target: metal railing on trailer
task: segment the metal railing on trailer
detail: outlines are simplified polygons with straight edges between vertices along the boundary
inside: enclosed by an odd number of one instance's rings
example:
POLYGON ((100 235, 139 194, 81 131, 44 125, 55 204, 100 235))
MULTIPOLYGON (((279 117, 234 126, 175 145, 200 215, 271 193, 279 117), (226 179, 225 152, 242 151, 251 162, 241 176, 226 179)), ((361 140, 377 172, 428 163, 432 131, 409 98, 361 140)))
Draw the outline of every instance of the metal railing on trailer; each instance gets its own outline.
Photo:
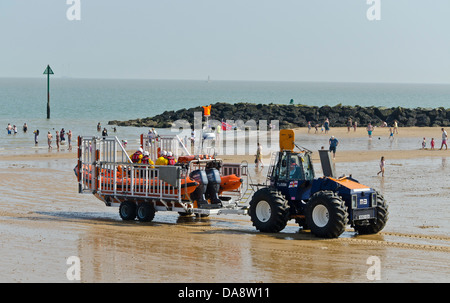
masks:
POLYGON ((188 148, 185 143, 180 139, 178 135, 160 135, 156 137, 149 138, 147 135, 141 134, 140 138, 141 146, 143 149, 148 151, 150 158, 154 161, 157 159, 162 151, 171 151, 176 159, 177 157, 184 155, 190 155, 188 148))
MULTIPOLYGON (((165 151, 171 151, 176 160, 180 156, 187 156, 191 155, 188 149, 190 146, 189 142, 183 142, 179 136, 175 134, 154 136, 150 137, 144 134, 140 134, 141 147, 149 152, 150 157, 154 162, 159 156, 160 152, 165 151)), ((243 177, 244 179, 241 188, 231 191, 227 191, 227 195, 231 196, 237 202, 244 205, 250 192, 254 192, 249 187, 249 182, 248 163, 244 161, 241 163, 222 163, 220 169, 220 175, 222 176, 234 174, 238 177, 243 177)), ((212 147, 202 151, 199 155, 214 158, 216 157, 214 147, 212 147)), ((191 172, 193 166, 204 169, 204 164, 209 161, 192 161, 189 170, 191 172)))
POLYGON ((189 200, 189 195, 184 195, 188 186, 187 171, 179 166, 161 166, 133 163, 117 137, 78 137, 78 172, 79 192, 93 194, 109 206, 119 206, 122 201, 129 200, 148 202, 153 202, 156 210, 187 211, 193 207, 193 203, 189 200))
MULTIPOLYGON (((188 188, 194 181, 188 178, 188 168, 180 166, 162 166, 133 163, 117 137, 79 137, 78 138, 78 159, 77 172, 80 193, 88 193, 93 194, 108 206, 118 206, 125 201, 152 203, 156 211, 174 211, 186 213, 212 214, 229 213, 245 214, 245 210, 221 209, 199 209, 194 207, 194 202, 189 199, 188 188)), ((239 175, 245 169, 239 168, 239 175)))

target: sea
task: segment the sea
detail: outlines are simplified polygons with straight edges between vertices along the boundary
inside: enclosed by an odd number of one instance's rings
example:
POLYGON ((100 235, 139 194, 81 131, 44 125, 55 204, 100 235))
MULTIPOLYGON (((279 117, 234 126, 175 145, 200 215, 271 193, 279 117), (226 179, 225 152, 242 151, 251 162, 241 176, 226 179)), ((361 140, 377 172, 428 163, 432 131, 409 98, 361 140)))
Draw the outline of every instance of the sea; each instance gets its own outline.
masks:
MULTIPOLYGON (((47 119, 47 77, 40 78, 0 78, 0 126, 4 126, 0 133, 0 154, 16 154, 24 151, 41 152, 48 152, 46 135, 49 130, 54 136, 56 130, 72 131, 74 140, 79 135, 85 136, 98 135, 97 124, 107 128, 108 133, 137 146, 140 134, 149 132, 147 128, 127 127, 116 127, 115 133, 112 125, 108 125, 108 121, 150 117, 167 111, 213 104, 217 102, 236 103, 245 102, 259 104, 289 104, 292 99, 295 104, 319 106, 328 105, 374 106, 415 108, 420 107, 429 108, 450 107, 450 84, 346 83, 316 82, 276 82, 193 80, 94 79, 60 78, 55 77, 50 79, 50 119, 47 119), (8 123, 18 126, 18 134, 8 135, 6 129, 8 123), (35 145, 33 131, 40 130, 39 143, 35 145), (25 122, 28 126, 28 130, 25 134, 22 129, 25 122)), ((417 147, 421 143, 399 138, 396 142, 388 142, 384 145, 352 140, 340 145, 340 149, 400 149, 417 147)), ((303 145, 316 147, 327 144, 323 137, 306 135, 295 139, 303 145)), ((160 133, 164 133, 168 130, 156 130, 160 133)))

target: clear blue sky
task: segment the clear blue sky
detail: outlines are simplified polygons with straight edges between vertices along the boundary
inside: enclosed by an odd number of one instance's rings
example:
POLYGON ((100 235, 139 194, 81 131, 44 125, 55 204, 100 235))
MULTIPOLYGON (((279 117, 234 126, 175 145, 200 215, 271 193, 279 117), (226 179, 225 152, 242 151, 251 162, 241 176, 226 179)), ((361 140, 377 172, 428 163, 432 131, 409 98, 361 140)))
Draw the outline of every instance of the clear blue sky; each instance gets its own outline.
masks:
POLYGON ((81 0, 81 21, 69 21, 65 15, 70 6, 63 0, 0 0, 0 77, 40 77, 47 63, 51 65, 57 76, 66 76, 92 78, 198 79, 227 80, 373 82, 403 82, 450 83, 450 0, 381 0, 381 21, 367 21, 366 13, 370 6, 363 0, 147 0, 81 0))

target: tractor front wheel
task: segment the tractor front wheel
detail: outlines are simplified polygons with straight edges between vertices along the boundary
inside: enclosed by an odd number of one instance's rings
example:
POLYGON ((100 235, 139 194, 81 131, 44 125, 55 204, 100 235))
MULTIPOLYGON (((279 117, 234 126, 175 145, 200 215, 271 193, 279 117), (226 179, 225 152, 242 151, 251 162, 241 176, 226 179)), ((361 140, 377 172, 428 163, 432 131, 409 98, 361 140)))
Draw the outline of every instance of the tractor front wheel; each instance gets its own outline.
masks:
POLYGON ((375 234, 382 230, 385 226, 387 222, 388 218, 388 206, 382 195, 378 191, 376 197, 377 201, 376 210, 376 219, 370 221, 368 225, 363 225, 355 224, 354 228, 360 235, 365 234, 375 234))
POLYGON ((284 229, 289 219, 289 207, 285 199, 278 191, 265 188, 259 190, 254 194, 250 203, 249 204, 249 214, 253 223, 257 230, 264 232, 275 233, 284 229))
POLYGON ((343 233, 348 222, 348 215, 344 201, 335 193, 331 191, 321 191, 312 195, 305 208, 305 214, 307 226, 310 228, 312 233, 318 237, 331 238, 337 238, 343 233))

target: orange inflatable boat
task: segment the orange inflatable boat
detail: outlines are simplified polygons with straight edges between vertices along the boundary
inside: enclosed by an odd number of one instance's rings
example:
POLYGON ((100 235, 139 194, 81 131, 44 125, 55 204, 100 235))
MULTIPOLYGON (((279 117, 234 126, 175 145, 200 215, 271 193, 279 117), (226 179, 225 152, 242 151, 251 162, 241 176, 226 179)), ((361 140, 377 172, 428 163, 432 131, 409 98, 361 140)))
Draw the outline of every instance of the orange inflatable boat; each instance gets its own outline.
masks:
MULTIPOLYGON (((146 188, 150 192, 159 192, 161 186, 165 194, 178 194, 178 188, 160 180, 156 178, 140 178, 138 174, 134 178, 126 177, 122 177, 120 172, 120 178, 118 171, 116 180, 115 178, 117 192, 122 191, 130 190, 130 187, 133 187, 136 193, 145 193, 146 188)), ((101 172, 100 184, 99 185, 102 191, 106 191, 113 188, 114 182, 113 171, 106 169, 102 169, 101 172)), ((188 177, 180 179, 181 183, 181 195, 190 195, 197 187, 199 183, 188 177)), ((92 181, 91 165, 87 166, 83 176, 88 183, 92 181)), ((79 177, 79 170, 77 165, 74 170, 77 177, 79 177)))
POLYGON ((232 175, 222 176, 221 177, 221 181, 220 185, 219 194, 220 195, 225 191, 231 191, 239 189, 242 183, 242 179, 234 174, 230 174, 232 175))

